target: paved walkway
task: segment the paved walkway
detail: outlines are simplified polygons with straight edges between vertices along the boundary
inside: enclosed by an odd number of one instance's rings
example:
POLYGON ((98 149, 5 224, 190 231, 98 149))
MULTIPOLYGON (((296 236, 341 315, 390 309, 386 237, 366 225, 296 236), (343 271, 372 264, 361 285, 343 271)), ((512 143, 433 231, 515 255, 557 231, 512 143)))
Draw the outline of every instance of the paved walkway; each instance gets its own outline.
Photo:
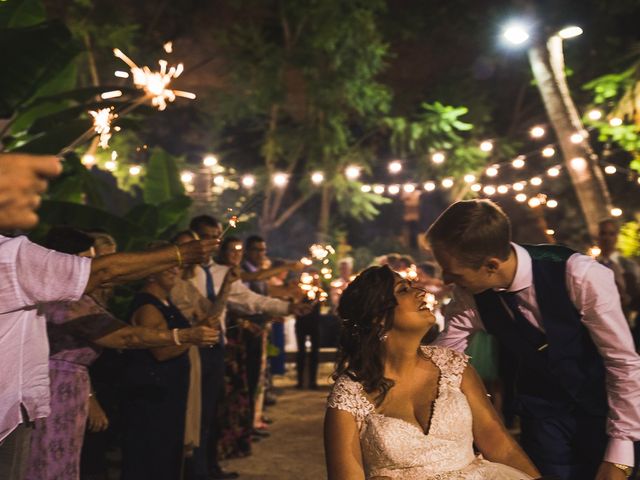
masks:
POLYGON ((241 480, 321 480, 326 478, 323 445, 323 422, 326 400, 329 390, 327 377, 332 365, 322 363, 319 375, 320 390, 298 390, 294 388, 294 379, 289 376, 277 379, 275 384, 280 394, 276 405, 269 408, 267 414, 274 420, 269 429, 271 436, 253 444, 253 454, 249 457, 222 462, 223 468, 239 472, 241 480))

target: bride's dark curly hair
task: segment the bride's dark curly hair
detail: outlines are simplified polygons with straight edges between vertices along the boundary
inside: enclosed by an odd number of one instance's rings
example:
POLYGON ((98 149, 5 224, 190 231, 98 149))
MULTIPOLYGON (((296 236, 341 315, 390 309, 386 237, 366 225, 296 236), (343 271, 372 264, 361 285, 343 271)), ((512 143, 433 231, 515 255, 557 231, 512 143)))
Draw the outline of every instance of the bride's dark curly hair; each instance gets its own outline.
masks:
POLYGON ((336 367, 332 376, 334 380, 344 374, 361 383, 367 393, 376 393, 375 402, 378 407, 395 383, 384 376, 384 334, 392 328, 394 312, 397 303, 394 293, 395 280, 393 271, 387 265, 379 267, 371 267, 363 271, 344 291, 339 302, 338 313, 342 322, 336 367))

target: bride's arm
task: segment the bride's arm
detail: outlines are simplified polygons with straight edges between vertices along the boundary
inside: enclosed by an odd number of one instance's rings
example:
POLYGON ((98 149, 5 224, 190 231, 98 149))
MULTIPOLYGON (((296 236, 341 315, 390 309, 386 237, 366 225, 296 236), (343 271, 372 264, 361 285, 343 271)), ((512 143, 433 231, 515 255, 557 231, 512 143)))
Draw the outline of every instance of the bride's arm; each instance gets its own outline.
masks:
POLYGON ((358 428, 354 417, 351 413, 335 408, 327 408, 324 425, 324 435, 325 453, 328 476, 328 480, 364 480, 365 476, 360 445, 358 428))
POLYGON ((522 449, 508 433, 489 400, 482 381, 472 366, 468 365, 463 375, 461 387, 468 400, 472 412, 473 422, 473 435, 475 444, 486 459, 490 461, 504 464, 520 470, 534 477, 539 477, 540 473, 522 449))

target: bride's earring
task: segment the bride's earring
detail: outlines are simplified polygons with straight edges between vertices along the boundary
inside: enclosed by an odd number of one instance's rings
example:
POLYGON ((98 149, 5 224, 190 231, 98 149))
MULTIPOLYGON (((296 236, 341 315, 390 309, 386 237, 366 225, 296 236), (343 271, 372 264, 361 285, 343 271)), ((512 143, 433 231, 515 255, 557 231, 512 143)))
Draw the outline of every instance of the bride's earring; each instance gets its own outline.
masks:
POLYGON ((389 334, 382 332, 378 334, 378 337, 381 342, 385 342, 387 339, 389 334))

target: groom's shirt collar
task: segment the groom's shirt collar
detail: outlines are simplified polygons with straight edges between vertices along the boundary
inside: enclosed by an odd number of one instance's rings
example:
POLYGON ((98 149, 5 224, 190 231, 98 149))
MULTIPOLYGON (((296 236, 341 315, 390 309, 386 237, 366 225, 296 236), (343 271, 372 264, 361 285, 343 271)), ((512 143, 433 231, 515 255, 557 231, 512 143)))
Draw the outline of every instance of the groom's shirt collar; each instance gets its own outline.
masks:
POLYGON ((517 261, 516 273, 510 286, 506 289, 496 289, 496 291, 518 292, 530 287, 533 283, 532 260, 526 249, 515 243, 511 242, 511 245, 515 252, 517 261))

